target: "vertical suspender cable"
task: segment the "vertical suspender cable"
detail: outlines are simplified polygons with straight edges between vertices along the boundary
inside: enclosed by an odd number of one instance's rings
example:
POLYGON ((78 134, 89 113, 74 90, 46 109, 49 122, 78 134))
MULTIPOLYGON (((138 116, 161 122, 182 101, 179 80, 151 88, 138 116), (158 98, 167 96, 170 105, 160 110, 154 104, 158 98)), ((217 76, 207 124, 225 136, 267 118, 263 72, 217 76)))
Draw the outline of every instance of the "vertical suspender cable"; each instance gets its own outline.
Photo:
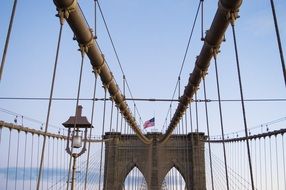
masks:
POLYGON ((110 128, 109 132, 113 131, 112 130, 113 116, 113 112, 114 102, 115 101, 111 100, 112 104, 111 107, 110 120, 110 128))
MULTIPOLYGON (((112 127, 113 115, 113 111, 114 103, 113 99, 111 99, 112 103, 111 107, 110 122, 110 131, 108 132, 111 132, 112 127)), ((107 177, 104 182, 103 188, 105 189, 106 188, 107 190, 107 177)), ((108 166, 107 164, 106 173, 107 171, 106 176, 108 176, 108 170, 109 172, 108 167, 108 166)), ((102 134, 102 138, 103 140, 103 136, 102 134)), ((106 97, 105 98, 106 100, 106 97)), ((103 144, 103 141, 102 142, 103 144)))
POLYGON ((278 157, 277 142, 277 136, 275 136, 275 141, 276 155, 276 168, 277 172, 276 170, 277 174, 277 189, 279 190, 279 183, 280 185, 279 178, 279 170, 278 157))
POLYGON ((255 147, 255 186, 258 187, 258 169, 257 164, 258 160, 257 155, 257 148, 256 143, 257 145, 257 141, 258 140, 254 139, 255 145, 254 143, 255 147))
MULTIPOLYGON (((91 143, 89 140, 88 145, 87 159, 86 163, 85 176, 84 189, 88 188, 87 187, 87 181, 89 168, 90 154, 91 143)), ((93 125, 94 112, 95 108, 95 99, 97 83, 97 75, 95 72, 94 75, 95 73, 94 77, 95 76, 93 95, 92 109, 91 118, 91 126, 93 125)), ((89 133, 89 139, 91 139, 92 131, 92 127, 91 127, 89 133)))
POLYGON ((265 184, 266 190, 268 185, 267 182, 267 173, 268 175, 267 170, 267 155, 266 157, 267 154, 266 149, 267 151, 266 144, 266 139, 264 136, 264 159, 265 163, 264 161, 265 168, 264 166, 265 180, 265 184))
POLYGON ((119 116, 119 109, 117 105, 116 107, 117 112, 116 116, 117 114, 116 119, 116 132, 118 132, 119 116))
POLYGON ((34 146, 34 134, 32 133, 31 147, 31 151, 30 166, 30 188, 28 189, 32 190, 32 179, 33 165, 33 160, 34 146))
MULTIPOLYGON (((123 95, 125 99, 125 75, 123 75, 123 95)), ((124 132, 123 129, 123 117, 121 114, 121 122, 120 126, 121 124, 120 128, 121 126, 120 132, 123 133, 124 132)))
MULTIPOLYGON (((62 166, 58 164, 60 160, 61 163, 62 154, 59 153, 59 144, 60 140, 58 137, 57 139, 56 154, 56 155, 60 155, 59 156, 56 160, 56 166, 58 169, 56 171, 56 184, 55 189, 57 189, 58 181, 59 171, 59 167, 62 166)), ((57 133, 60 134, 60 131, 57 133)))
MULTIPOLYGON (((239 171, 238 168, 239 168, 238 165, 238 157, 240 156, 238 150, 240 149, 237 148, 239 144, 238 142, 233 144, 235 145, 235 149, 235 151, 234 149, 235 155, 234 154, 235 158, 234 160, 235 164, 235 171, 239 172, 237 171, 239 171)), ((239 188, 238 183, 236 183, 235 188, 235 189, 239 188)))
POLYGON ((285 171, 286 173, 285 168, 286 170, 285 165, 285 157, 284 142, 284 135, 283 133, 281 139, 282 137, 282 152, 283 156, 282 154, 283 158, 283 167, 284 181, 284 189, 286 189, 286 175, 285 171))
POLYGON ((229 186, 228 171, 227 165, 226 152, 225 144, 224 139, 224 132, 223 119, 222 110, 221 101, 220 90, 218 74, 217 62, 217 58, 215 53, 214 55, 215 68, 216 78, 217 90, 218 96, 219 110, 220 120, 221 130, 223 145, 223 150, 224 162, 225 172, 226 182, 227 190, 229 190, 229 186))
POLYGON ((54 148, 55 150, 54 143, 55 145, 54 141, 55 137, 52 137, 52 145, 53 143, 52 150, 52 164, 51 169, 52 181, 52 185, 54 185, 54 167, 55 169, 54 164, 54 148))
POLYGON ((37 155, 36 153, 37 164, 36 165, 37 171, 38 173, 38 168, 37 168, 39 165, 39 160, 40 146, 40 136, 41 135, 37 134, 37 138, 38 136, 37 141, 37 155))
POLYGON ((50 164, 49 166, 50 162, 49 164, 50 160, 50 137, 48 137, 47 150, 48 154, 47 152, 47 161, 46 176, 47 174, 46 183, 46 187, 48 190, 48 185, 50 174, 50 164))
POLYGON ((10 155, 11 141, 11 129, 9 129, 9 137, 8 152, 7 166, 6 173, 6 183, 5 184, 6 188, 4 189, 8 190, 8 185, 9 171, 10 159, 10 155))
POLYGON ((261 148, 262 141, 261 143, 261 138, 259 138, 259 166, 260 170, 259 168, 260 178, 260 189, 262 189, 262 157, 261 152, 262 151, 261 148))
MULTIPOLYGON (((48 130, 48 126, 49 122, 50 114, 51 107, 53 94, 55 81, 56 73, 57 69, 58 59, 60 47, 62 32, 63 25, 63 21, 61 21, 60 24, 60 28, 57 45, 56 55, 55 60, 53 73, 52 80, 51 88, 50 92, 48 109, 47 114, 45 126, 45 134, 46 134, 48 130)), ((45 154, 45 150, 46 138, 48 138, 44 135, 43 145, 42 146, 41 159, 40 163, 38 176, 37 181, 37 185, 36 189, 39 190, 41 181, 42 170, 45 154)))
MULTIPOLYGON (((210 137, 209 124, 208 111, 207 100, 206 102, 207 98, 207 95, 205 81, 205 77, 203 77, 203 86, 204 92, 205 108, 206 118, 207 132, 208 138, 210 137)), ((214 190, 213 174, 212 158, 211 151, 211 145, 209 141, 208 140, 209 154, 210 164, 211 180, 211 184, 212 190, 214 190)))
POLYGON ((185 114, 185 127, 186 143, 186 159, 187 165, 186 163, 187 171, 186 169, 187 173, 186 185, 188 188, 188 184, 190 183, 190 176, 189 167, 190 169, 189 160, 189 149, 188 134, 188 129, 187 129, 188 127, 187 122, 188 124, 187 117, 187 111, 185 114))
POLYGON ((236 61, 238 77, 239 81, 240 95, 241 99, 241 103, 243 115, 244 128, 245 132, 246 141, 248 157, 249 169, 251 179, 251 183, 252 189, 253 190, 255 189, 254 184, 253 174, 251 158, 250 151, 248 135, 248 130, 246 118, 246 114, 244 101, 244 97, 243 93, 241 76, 239 60, 237 44, 235 29, 234 24, 235 16, 233 13, 231 21, 232 30, 234 45, 236 61))
POLYGON ((204 16, 203 18, 204 12, 204 0, 200 0, 201 4, 201 40, 204 41, 204 16))
POLYGON ((199 130, 199 123, 198 108, 198 103, 197 99, 198 101, 197 96, 197 91, 195 94, 195 105, 196 119, 196 131, 198 134, 199 130))
MULTIPOLYGON (((79 100, 81 88, 81 84, 82 78, 83 69, 85 53, 85 47, 80 46, 81 56, 80 74, 79 78, 78 87, 76 102, 75 113, 76 116, 76 111, 79 104, 79 100)), ((68 170, 67 183, 66 190, 70 189, 69 188, 69 182, 71 171, 73 155, 72 157, 73 147, 74 132, 71 139, 71 154, 69 156, 69 165, 68 170)), ((73 127, 73 131, 75 131, 77 121, 77 117, 75 117, 74 125, 73 127)), ((67 144, 68 146, 68 143, 67 144)))
MULTIPOLYGON (((198 141, 197 144, 199 144, 200 139, 199 136, 199 118, 198 107, 198 103, 197 90, 195 93, 195 104, 196 120, 196 125, 197 141, 198 141)), ((194 163, 198 166, 199 166, 200 158, 199 156, 200 150, 198 145, 197 149, 197 163, 194 163)), ((202 180, 201 179, 201 175, 198 176, 198 181, 202 180)))
MULTIPOLYGON (((126 77, 127 76, 123 75, 123 95, 125 99, 126 97, 126 77)), ((127 128, 126 121, 124 118, 124 131, 127 135, 127 128)))
POLYGON ((25 183, 26 169, 26 157, 27 143, 27 132, 25 132, 25 136, 24 151, 24 156, 23 171, 23 176, 22 189, 26 189, 23 187, 25 187, 25 183))
POLYGON ((269 137, 269 148, 270 154, 269 152, 270 159, 270 163, 269 161, 270 165, 270 169, 271 181, 271 189, 273 189, 273 178, 272 169, 273 171, 272 164, 272 148, 271 141, 271 137, 269 137))
POLYGON ((6 56, 9 44, 10 38, 11 33, 14 19, 17 5, 17 0, 14 0, 14 2, 11 15, 10 20, 10 21, 7 34, 5 44, 4 50, 2 56, 1 64, 0 69, 0 82, 1 80, 4 68, 5 60, 6 60, 6 56))
POLYGON ((189 107, 190 121, 191 132, 193 132, 193 128, 192 117, 192 107, 191 109, 192 104, 190 102, 189 107))
POLYGON ((16 190, 17 189, 17 185, 18 179, 17 180, 18 174, 18 168, 19 154, 19 144, 20 136, 20 132, 18 129, 17 133, 18 132, 17 142, 16 155, 16 163, 15 178, 15 187, 14 185, 15 189, 16 190))
MULTIPOLYGON (((106 87, 102 87, 104 88, 104 103, 103 114, 102 129, 102 138, 104 134, 105 125, 105 121, 106 107, 106 87)), ((99 187, 98 189, 100 190, 101 188, 101 181, 102 165, 103 149, 103 141, 101 141, 101 147, 100 162, 100 166, 99 170, 100 168, 99 175, 99 184, 98 182, 99 187)))
POLYGON ((95 38, 97 38, 97 0, 94 0, 94 28, 95 38))
POLYGON ((283 53, 282 45, 280 37, 279 26, 278 28, 278 23, 276 15, 275 7, 274 2, 273 0, 270 0, 271 4, 272 11, 275 27, 277 41, 280 55, 281 63, 283 72, 285 87, 286 85, 286 70, 284 58, 283 53))

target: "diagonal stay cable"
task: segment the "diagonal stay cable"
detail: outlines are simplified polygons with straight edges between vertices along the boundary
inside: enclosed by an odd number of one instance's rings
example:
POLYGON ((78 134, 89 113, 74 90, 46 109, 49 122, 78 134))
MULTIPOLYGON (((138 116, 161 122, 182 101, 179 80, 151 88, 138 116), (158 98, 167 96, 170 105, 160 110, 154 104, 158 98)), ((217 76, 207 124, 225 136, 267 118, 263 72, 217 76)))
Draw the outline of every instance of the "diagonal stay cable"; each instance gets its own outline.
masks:
MULTIPOLYGON (((81 60, 80 69, 78 85, 77 93, 77 97, 75 109, 75 113, 74 115, 76 116, 77 109, 79 105, 79 100, 81 89, 82 81, 83 69, 84 63, 85 53, 83 49, 81 49, 81 60)), ((73 147, 74 137, 74 133, 75 132, 73 132, 71 138, 71 149, 69 153, 69 161, 68 174, 67 179, 66 190, 70 189, 69 188, 69 183, 71 171, 72 165, 73 151, 74 145, 73 147)), ((73 129, 73 131, 77 130, 76 129, 77 121, 78 117, 75 117, 73 129)), ((69 140, 67 140, 67 149, 65 150, 69 150, 69 140)), ((73 179, 72 180, 73 182, 73 179)))
MULTIPOLYGON (((51 87, 49 99, 48 109, 46 118, 45 129, 45 134, 47 133, 49 124, 50 114, 52 102, 52 100, 54 89, 56 74, 57 69, 58 59, 60 48, 62 34, 63 24, 63 20, 64 19, 60 18, 60 28, 57 45, 56 55, 55 60, 53 73, 51 87)), ((47 136, 44 136, 42 147, 41 158, 40 163, 36 189, 38 190, 40 189, 40 185, 42 174, 42 169, 44 160, 45 152, 46 140, 47 136)))
MULTIPOLYGON (((87 181, 89 168, 90 154, 91 143, 89 140, 88 144, 88 148, 87 157, 85 173, 84 185, 84 189, 88 188, 87 187, 87 181)), ((95 109, 95 101, 93 101, 92 104, 91 122, 91 127, 93 124, 94 115, 95 109)), ((93 99, 95 98, 97 86, 97 75, 98 74, 94 73, 95 79, 94 84, 93 99)), ((91 139, 92 131, 92 127, 90 128, 89 139, 91 139)))
POLYGON ((285 87, 286 85, 286 68, 284 58, 282 45, 280 35, 278 23, 275 9, 274 1, 272 0, 270 0, 271 6, 273 17, 275 28, 276 35, 279 51, 280 57, 282 68, 284 79, 285 87))
MULTIPOLYGON (((183 58, 180 69, 176 83, 171 100, 173 100, 175 96, 177 89, 179 85, 180 78, 184 67, 187 55, 189 51, 190 44, 194 31, 196 25, 199 12, 202 2, 203 1, 200 1, 198 6, 197 9, 193 23, 190 35, 189 36, 186 49, 185 50, 183 58)), ((166 121, 170 112, 172 101, 171 102, 169 108, 167 112, 166 119, 165 119, 166 121)))
POLYGON ((8 31, 6 38, 5 45, 3 52, 2 57, 0 68, 0 80, 1 82, 2 74, 3 74, 4 66, 6 58, 8 48, 9 44, 10 38, 11 33, 14 19, 17 5, 17 0, 14 0, 14 2, 11 15, 10 20, 8 31))
MULTIPOLYGON (((133 95, 130 88, 129 84, 126 78, 125 71, 124 73, 123 67, 119 58, 118 52, 117 51, 112 37, 104 15, 102 9, 100 5, 99 0, 96 0, 96 2, 98 6, 99 11, 103 21, 109 37, 112 47, 116 57, 118 63, 122 74, 124 76, 126 85, 130 95, 133 100, 133 95)), ((138 110, 137 105, 136 107, 136 111, 139 116, 140 119, 141 117, 141 116, 138 110)), ((132 102, 135 104, 135 101, 132 102)))
POLYGON ((212 24, 206 35, 204 43, 200 53, 196 60, 194 69, 190 75, 188 82, 186 86, 183 94, 180 98, 180 100, 172 119, 166 132, 164 136, 160 140, 161 144, 167 141, 178 124, 181 118, 185 112, 195 93, 198 89, 202 79, 205 74, 208 70, 210 63, 210 61, 214 54, 214 51, 218 50, 222 41, 224 34, 230 23, 229 19, 224 19, 232 12, 238 12, 240 7, 242 3, 242 0, 235 0, 231 1, 225 0, 220 0, 218 4, 218 8, 214 17, 212 24))

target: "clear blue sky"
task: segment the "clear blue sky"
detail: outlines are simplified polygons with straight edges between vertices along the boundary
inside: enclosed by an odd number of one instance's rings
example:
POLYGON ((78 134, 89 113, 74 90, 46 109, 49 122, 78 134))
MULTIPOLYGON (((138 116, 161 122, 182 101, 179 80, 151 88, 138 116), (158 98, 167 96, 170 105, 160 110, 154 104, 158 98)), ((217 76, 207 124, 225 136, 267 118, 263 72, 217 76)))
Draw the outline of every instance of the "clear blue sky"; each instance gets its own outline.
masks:
MULTIPOLYGON (((146 0, 142 1, 110 0, 100 2, 133 95, 137 98, 171 98, 178 75, 199 0, 195 1, 179 0, 180 1, 161 0, 156 1, 146 0)), ((52 1, 36 1, 27 0, 19 1, 12 34, 3 77, 0 86, 0 97, 48 97, 49 93, 55 54, 56 42, 59 26, 58 20, 55 16, 56 9, 52 1)), ((245 98, 285 98, 285 90, 269 0, 261 1, 244 1, 240 13, 241 18, 237 22, 236 26, 245 98)), ((76 97, 79 72, 80 60, 77 43, 72 40, 73 35, 68 25, 65 24, 56 81, 54 97, 76 97)), ((222 44, 221 51, 218 58, 221 86, 222 99, 239 99, 239 93, 232 37, 229 29, 226 35, 226 42, 222 44)), ((286 116, 285 102, 252 102, 246 104, 246 110, 249 127, 286 116)), ((47 101, 0 100, 0 107, 41 121, 45 121, 47 109, 47 101)), ((98 13, 97 37, 110 68, 122 89, 122 76, 101 18, 98 13)), ((136 102, 143 121, 156 115, 156 128, 161 131, 170 103, 142 102, 136 102)), ((243 129, 241 108, 239 103, 223 103, 224 124, 226 133, 243 129)), ((202 44, 200 40, 200 20, 199 18, 182 74, 181 93, 194 66, 195 56, 199 54, 202 44)), ((59 126, 70 116, 74 114, 75 101, 53 101, 50 123, 59 126)), ((0 50, 3 50, 12 5, 11 1, 3 0, 0 7, 0 50)), ((93 77, 89 61, 86 58, 81 93, 81 98, 91 98, 93 89, 93 77)), ((286 1, 276 0, 276 5, 284 51, 286 51, 286 15, 285 11, 286 1)), ((220 134, 218 108, 217 103, 210 103, 210 116, 211 134, 215 135, 220 134)), ((217 1, 205 0, 204 30, 208 29, 217 8, 217 1)), ((206 82, 209 95, 209 99, 217 99, 214 72, 214 66, 212 61, 206 82)), ((79 2, 91 27, 94 25, 93 1, 80 1, 79 2)), ((102 102, 97 102, 96 107, 95 124, 96 134, 100 134, 102 117, 102 102)), ((201 131, 205 131, 205 115, 202 102, 199 106, 199 122, 201 131)), ((83 101, 84 114, 90 119, 91 111, 91 101, 83 101)), ((4 113, 0 113, 0 119, 5 121, 12 122, 14 118, 4 113)), ((103 92, 100 81, 97 96, 103 98, 103 92)), ((39 124, 31 123, 24 120, 24 124, 39 128, 39 124)), ((108 102, 107 111, 107 117, 109 121, 110 104, 108 102)), ((199 99, 203 98, 202 90, 199 90, 199 99)), ((134 103, 130 102, 129 107, 133 108, 134 103)), ((108 121, 106 128, 110 128, 108 121)))

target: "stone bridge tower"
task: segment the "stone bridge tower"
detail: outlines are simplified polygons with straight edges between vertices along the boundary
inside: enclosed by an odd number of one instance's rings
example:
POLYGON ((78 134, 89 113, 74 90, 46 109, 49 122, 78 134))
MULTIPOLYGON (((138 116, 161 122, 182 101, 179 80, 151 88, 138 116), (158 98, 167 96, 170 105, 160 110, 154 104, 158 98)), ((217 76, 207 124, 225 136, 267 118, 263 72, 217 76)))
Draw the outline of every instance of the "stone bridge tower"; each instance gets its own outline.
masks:
POLYGON ((166 144, 161 144, 158 142, 162 135, 161 133, 151 133, 147 134, 149 139, 154 139, 152 144, 148 145, 143 144, 135 135, 121 135, 121 133, 115 132, 110 132, 105 135, 106 142, 105 143, 105 156, 104 179, 104 190, 122 190, 125 179, 131 170, 135 167, 139 169, 145 178, 149 190, 161 190, 161 186, 164 179, 168 172, 174 167, 180 172, 184 179, 188 190, 206 190, 205 168, 204 145, 204 139, 205 137, 203 133, 190 133, 187 135, 172 135, 166 144))

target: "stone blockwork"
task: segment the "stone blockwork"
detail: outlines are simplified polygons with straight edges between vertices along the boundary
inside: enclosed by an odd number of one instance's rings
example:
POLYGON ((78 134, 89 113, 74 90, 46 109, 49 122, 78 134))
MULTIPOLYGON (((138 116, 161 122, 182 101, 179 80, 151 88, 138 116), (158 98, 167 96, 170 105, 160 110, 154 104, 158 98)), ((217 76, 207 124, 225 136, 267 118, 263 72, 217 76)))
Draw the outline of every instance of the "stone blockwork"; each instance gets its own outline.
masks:
POLYGON ((104 190, 122 190, 123 184, 129 172, 135 167, 139 169, 145 178, 149 190, 161 190, 161 186, 164 179, 168 172, 174 167, 179 171, 185 180, 186 184, 188 190, 206 190, 205 169, 204 146, 204 139, 205 137, 203 133, 190 133, 187 135, 174 135, 164 144, 160 144, 158 140, 162 137, 162 133, 151 133, 147 134, 148 138, 153 138, 153 143, 149 145, 144 144, 134 135, 122 135, 119 133, 111 132, 106 134, 104 138, 107 139, 105 149, 104 190))

